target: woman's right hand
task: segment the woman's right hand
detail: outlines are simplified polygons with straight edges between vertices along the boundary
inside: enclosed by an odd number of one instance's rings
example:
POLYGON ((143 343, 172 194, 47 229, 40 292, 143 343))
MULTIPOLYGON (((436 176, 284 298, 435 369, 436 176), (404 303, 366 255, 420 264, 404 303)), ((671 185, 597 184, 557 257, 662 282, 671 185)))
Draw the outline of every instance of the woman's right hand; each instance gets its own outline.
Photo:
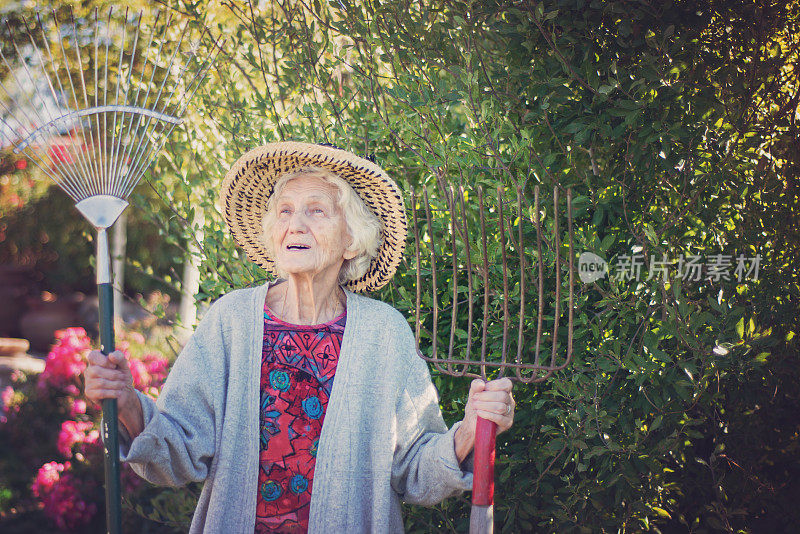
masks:
POLYGON ((134 388, 132 375, 124 354, 120 351, 115 351, 107 356, 97 349, 90 352, 87 358, 88 365, 84 372, 86 397, 99 404, 105 399, 117 399, 119 420, 125 427, 131 438, 135 437, 143 430, 144 420, 141 404, 134 388))

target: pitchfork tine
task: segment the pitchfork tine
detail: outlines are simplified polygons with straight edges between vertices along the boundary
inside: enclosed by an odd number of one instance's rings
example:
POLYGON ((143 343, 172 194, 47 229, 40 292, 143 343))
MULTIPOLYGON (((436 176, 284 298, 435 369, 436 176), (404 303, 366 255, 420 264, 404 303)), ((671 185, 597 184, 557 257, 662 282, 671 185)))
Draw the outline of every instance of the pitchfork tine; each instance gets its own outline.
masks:
POLYGON ((498 208, 498 216, 499 230, 501 242, 501 252, 503 283, 503 332, 501 350, 501 360, 502 364, 499 370, 498 377, 503 377, 505 370, 505 365, 507 362, 507 351, 509 323, 508 312, 508 299, 509 295, 508 286, 508 270, 506 248, 506 236, 503 205, 503 190, 502 186, 498 186, 497 190, 498 208))
POLYGON ((473 308, 472 269, 469 233, 464 200, 464 192, 463 187, 459 187, 459 202, 461 210, 464 233, 463 232, 464 245, 466 249, 467 272, 468 286, 468 313, 467 340, 466 355, 469 360, 471 356, 472 334, 473 308))
POLYGON ((555 287, 555 298, 554 321, 552 339, 551 337, 552 346, 550 367, 554 367, 556 364, 557 346, 558 330, 560 314, 560 292, 561 288, 560 261, 560 242, 558 218, 558 188, 555 186, 553 199, 554 203, 554 242, 556 255, 555 264, 555 274, 556 278, 555 287))
POLYGON ((478 190, 479 202, 479 210, 481 230, 482 250, 482 270, 484 290, 483 313, 481 354, 480 365, 481 378, 486 381, 486 372, 485 368, 487 345, 488 323, 489 300, 488 265, 487 240, 485 222, 485 207, 483 195, 483 189, 479 186, 478 190))
POLYGON ((453 296, 452 297, 452 314, 449 343, 447 369, 449 374, 462 377, 463 373, 456 373, 453 369, 453 353, 455 342, 455 333, 458 314, 458 286, 456 240, 455 195, 452 185, 449 189, 443 190, 446 196, 449 192, 448 204, 450 209, 451 223, 451 243, 452 273, 453 296))
MULTIPOLYGON (((518 344, 516 362, 518 365, 522 363, 522 355, 524 344, 524 325, 525 303, 525 255, 522 224, 523 219, 522 215, 521 190, 518 186, 516 190, 517 200, 518 226, 518 243, 517 243, 519 255, 520 289, 520 303, 519 314, 518 337, 518 344)), ((517 367, 514 372, 519 380, 524 381, 521 367, 517 367)), ((511 221, 509 221, 509 232, 511 233, 511 221)))
POLYGON ((573 246, 573 229, 572 206, 572 200, 571 189, 567 189, 568 218, 569 248, 569 301, 568 324, 568 345, 567 354, 563 366, 566 366, 570 361, 572 354, 573 341, 574 297, 573 287, 574 285, 574 274, 573 263, 574 259, 573 246))
POLYGON ((431 358, 433 359, 435 368, 441 372, 445 372, 437 359, 438 349, 438 315, 439 311, 438 300, 437 271, 436 267, 435 238, 432 227, 432 221, 430 209, 430 205, 427 187, 423 187, 427 225, 427 231, 430 241, 431 264, 432 286, 433 312, 432 337, 432 354, 431 358))
POLYGON ((541 242, 541 228, 539 198, 539 188, 537 184, 534 189, 534 202, 535 208, 534 215, 537 238, 537 253, 538 275, 538 303, 537 326, 537 332, 535 350, 535 356, 534 365, 540 366, 540 350, 542 333, 543 301, 544 294, 543 285, 542 245, 541 242))
POLYGON ((421 320, 420 319, 421 295, 420 253, 419 240, 419 233, 417 211, 417 196, 415 188, 412 185, 411 194, 411 198, 415 244, 416 286, 415 319, 415 339, 416 347, 419 348, 421 320))

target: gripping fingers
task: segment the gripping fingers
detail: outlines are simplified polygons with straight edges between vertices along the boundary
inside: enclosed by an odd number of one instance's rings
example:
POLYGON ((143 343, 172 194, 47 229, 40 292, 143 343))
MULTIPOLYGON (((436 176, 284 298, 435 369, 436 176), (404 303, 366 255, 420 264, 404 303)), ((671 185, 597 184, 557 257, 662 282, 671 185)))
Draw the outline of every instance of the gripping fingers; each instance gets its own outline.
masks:
POLYGON ((92 392, 103 391, 121 391, 125 390, 126 384, 122 381, 118 380, 98 379, 94 379, 91 390, 92 392))
POLYGON ((500 415, 506 415, 507 409, 507 404, 502 402, 490 401, 479 401, 475 400, 475 407, 479 412, 491 412, 496 413, 500 415))
POLYGON ((100 367, 97 367, 87 371, 87 375, 93 379, 102 379, 114 381, 126 382, 126 372, 119 370, 100 367))
POLYGON ((111 369, 117 368, 119 364, 124 362, 125 360, 124 354, 120 351, 114 351, 108 356, 104 355, 100 350, 93 350, 88 354, 87 359, 89 365, 111 369))
POLYGON ((513 387, 513 382, 509 378, 505 377, 504 378, 493 380, 486 383, 486 391, 500 391, 511 392, 513 387))

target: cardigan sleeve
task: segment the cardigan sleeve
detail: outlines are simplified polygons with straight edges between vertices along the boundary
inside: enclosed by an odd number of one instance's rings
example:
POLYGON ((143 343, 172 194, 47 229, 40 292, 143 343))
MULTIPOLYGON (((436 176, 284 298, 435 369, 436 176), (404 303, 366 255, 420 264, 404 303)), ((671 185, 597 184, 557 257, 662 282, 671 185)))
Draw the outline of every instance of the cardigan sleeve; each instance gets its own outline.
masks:
POLYGON ((157 401, 137 392, 142 405, 145 426, 142 432, 131 441, 123 427, 120 428, 120 444, 121 460, 130 463, 135 472, 152 483, 160 485, 179 486, 189 482, 206 480, 215 453, 218 417, 220 413, 225 383, 224 359, 221 353, 222 342, 219 336, 219 326, 214 324, 214 314, 211 308, 174 363, 157 401), (210 350, 214 351, 215 358, 210 357, 210 350))
POLYGON ((409 370, 403 391, 399 399, 396 412, 397 430, 397 439, 392 468, 391 483, 394 490, 406 503, 432 506, 451 496, 472 488, 471 460, 467 459, 460 467, 455 451, 454 434, 462 422, 458 422, 448 429, 442 418, 437 395, 426 364, 415 352, 409 360, 409 370))

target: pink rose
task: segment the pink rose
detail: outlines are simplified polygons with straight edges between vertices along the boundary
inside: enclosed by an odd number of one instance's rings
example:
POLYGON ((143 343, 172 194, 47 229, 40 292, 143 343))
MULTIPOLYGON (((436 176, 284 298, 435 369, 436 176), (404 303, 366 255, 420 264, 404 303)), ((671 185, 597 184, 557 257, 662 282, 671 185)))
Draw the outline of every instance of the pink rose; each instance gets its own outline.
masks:
POLYGON ((94 423, 68 420, 62 423, 61 430, 58 437, 57 446, 57 450, 65 457, 70 458, 74 455, 72 449, 75 444, 81 444, 87 442, 91 443, 95 441, 99 441, 99 434, 96 430, 92 430, 93 424, 94 423))
POLYGON ((90 341, 83 328, 69 328, 55 332, 56 341, 46 359, 45 370, 39 375, 38 384, 39 389, 50 387, 62 390, 71 395, 78 395, 79 391, 77 387, 78 378, 86 368, 85 354, 91 349, 90 341))
POLYGON ((136 389, 142 390, 148 386, 150 382, 150 376, 145 365, 141 360, 135 359, 130 359, 128 362, 133 380, 133 384, 136 389))
POLYGON ((10 386, 6 386, 0 394, 0 411, 7 411, 7 409, 11 404, 14 394, 14 389, 10 386))
POLYGON ((91 482, 78 480, 69 474, 63 474, 53 485, 50 491, 42 499, 45 515, 53 521, 60 530, 77 530, 89 523, 97 512, 97 505, 92 502, 86 502, 83 497, 84 494, 91 494, 93 489, 91 482))
POLYGON ((74 418, 81 414, 85 414, 87 409, 87 405, 84 399, 75 399, 72 403, 70 410, 70 416, 74 418))
POLYGON ((37 475, 31 487, 34 496, 38 497, 42 497, 49 493, 55 484, 59 480, 61 472, 70 467, 70 463, 66 462, 62 464, 54 461, 45 464, 38 470, 37 475))

